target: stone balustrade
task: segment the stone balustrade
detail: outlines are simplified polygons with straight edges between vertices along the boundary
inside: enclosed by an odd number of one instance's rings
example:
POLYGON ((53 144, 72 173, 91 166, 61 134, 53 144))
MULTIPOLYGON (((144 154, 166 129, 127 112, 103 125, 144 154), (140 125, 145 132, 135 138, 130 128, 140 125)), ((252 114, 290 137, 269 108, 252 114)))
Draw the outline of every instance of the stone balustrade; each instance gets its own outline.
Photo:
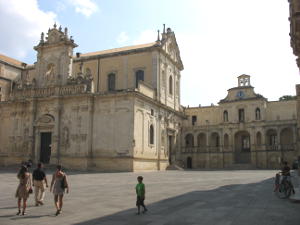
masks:
POLYGON ((35 98, 43 97, 58 96, 73 95, 85 93, 87 92, 87 85, 85 84, 79 84, 77 85, 57 86, 52 87, 40 88, 22 89, 13 91, 10 97, 11 100, 21 99, 32 98, 37 97, 35 98))

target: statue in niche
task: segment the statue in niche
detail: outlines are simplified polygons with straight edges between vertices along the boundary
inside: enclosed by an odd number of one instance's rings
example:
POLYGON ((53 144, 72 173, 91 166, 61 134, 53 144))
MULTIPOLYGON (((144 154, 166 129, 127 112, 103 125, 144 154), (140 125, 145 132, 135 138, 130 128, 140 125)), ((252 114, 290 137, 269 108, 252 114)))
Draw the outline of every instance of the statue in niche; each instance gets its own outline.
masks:
POLYGON ((45 74, 45 75, 47 82, 55 80, 54 79, 54 75, 55 65, 53 63, 49 63, 51 64, 48 64, 46 73, 45 74))

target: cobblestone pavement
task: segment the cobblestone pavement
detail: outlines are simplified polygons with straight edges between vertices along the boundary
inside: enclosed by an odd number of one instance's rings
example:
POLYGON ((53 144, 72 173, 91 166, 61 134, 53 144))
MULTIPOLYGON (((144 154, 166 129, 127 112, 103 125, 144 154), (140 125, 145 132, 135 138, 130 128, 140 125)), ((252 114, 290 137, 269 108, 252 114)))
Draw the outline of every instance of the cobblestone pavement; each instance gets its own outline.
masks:
POLYGON ((118 225, 170 225, 174 224, 183 225, 187 224, 202 225, 300 225, 300 204, 293 203, 287 200, 277 198, 273 193, 273 176, 276 172, 271 170, 225 171, 177 171, 130 173, 92 173, 68 172, 68 176, 71 187, 70 193, 66 195, 62 215, 54 216, 55 211, 52 194, 47 190, 44 206, 35 207, 32 194, 28 202, 28 214, 24 216, 16 216, 17 209, 14 195, 17 184, 16 173, 11 171, 6 171, 2 169, 0 173, 0 225, 25 224, 31 225, 62 224, 88 225, 93 224, 118 225), (136 178, 139 174, 143 176, 146 187, 146 198, 145 202, 149 210, 146 214, 136 215, 135 200, 135 190, 136 178))

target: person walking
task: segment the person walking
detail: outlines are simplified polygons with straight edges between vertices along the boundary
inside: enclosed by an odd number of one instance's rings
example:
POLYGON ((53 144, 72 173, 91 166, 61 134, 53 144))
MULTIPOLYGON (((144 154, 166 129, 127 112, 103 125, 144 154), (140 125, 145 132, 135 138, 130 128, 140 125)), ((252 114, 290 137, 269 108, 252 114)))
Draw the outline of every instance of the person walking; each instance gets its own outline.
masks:
POLYGON ((57 169, 55 173, 53 174, 51 183, 50 188, 50 193, 53 189, 55 207, 56 207, 57 210, 55 214, 56 216, 62 212, 63 200, 65 189, 67 189, 67 191, 65 192, 69 193, 69 186, 67 181, 66 174, 62 171, 62 167, 61 165, 57 165, 57 169))
POLYGON ((143 212, 144 214, 147 210, 146 206, 144 205, 145 195, 145 186, 143 182, 143 178, 142 176, 138 176, 137 178, 138 184, 137 183, 135 190, 136 188, 136 192, 137 198, 136 205, 138 209, 138 213, 137 213, 139 216, 140 212, 140 207, 141 205, 144 209, 143 212))
POLYGON ((35 193, 35 205, 37 206, 45 204, 43 202, 45 194, 45 187, 44 185, 45 183, 47 188, 48 186, 48 184, 45 172, 43 170, 43 164, 38 162, 37 167, 33 172, 32 176, 34 189, 35 193))
POLYGON ((17 177, 19 180, 19 184, 17 188, 15 196, 18 200, 17 202, 18 206, 18 211, 16 215, 20 215, 21 213, 21 202, 23 199, 23 206, 22 215, 25 215, 26 213, 27 200, 29 196, 30 193, 32 193, 32 185, 31 181, 30 174, 28 171, 28 169, 26 166, 22 166, 17 175, 17 177))

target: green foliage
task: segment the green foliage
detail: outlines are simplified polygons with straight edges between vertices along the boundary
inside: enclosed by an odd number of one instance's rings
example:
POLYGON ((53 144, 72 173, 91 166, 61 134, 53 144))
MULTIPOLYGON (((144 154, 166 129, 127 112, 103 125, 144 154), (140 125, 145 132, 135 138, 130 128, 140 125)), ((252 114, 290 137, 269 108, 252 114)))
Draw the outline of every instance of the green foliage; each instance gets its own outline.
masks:
POLYGON ((283 101, 296 100, 297 96, 287 95, 285 95, 281 97, 280 96, 279 101, 283 101))

